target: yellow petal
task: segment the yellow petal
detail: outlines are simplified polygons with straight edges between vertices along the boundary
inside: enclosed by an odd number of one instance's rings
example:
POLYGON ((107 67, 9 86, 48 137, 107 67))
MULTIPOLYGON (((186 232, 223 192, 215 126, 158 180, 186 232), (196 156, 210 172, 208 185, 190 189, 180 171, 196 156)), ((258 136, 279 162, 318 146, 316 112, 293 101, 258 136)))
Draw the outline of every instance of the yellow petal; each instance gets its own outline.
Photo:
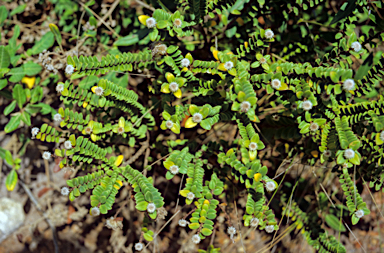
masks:
POLYGON ((114 165, 118 167, 120 165, 121 165, 122 162, 124 157, 122 156, 124 155, 119 155, 114 163, 114 165))
POLYGON ((181 89, 178 89, 177 91, 173 93, 175 96, 175 97, 180 98, 182 97, 182 94, 181 89))
POLYGON ((83 108, 86 108, 88 104, 87 102, 83 102, 83 106, 82 104, 83 108))
POLYGON ((219 70, 223 71, 227 71, 228 70, 224 67, 224 63, 220 63, 218 67, 219 70))
POLYGON ((95 142, 97 141, 97 135, 93 134, 91 134, 91 140, 95 142))
POLYGON ((24 76, 26 77, 23 77, 21 81, 22 81, 22 83, 26 84, 29 89, 32 89, 34 85, 36 78, 37 77, 30 77, 24 76))
POLYGON ((150 17, 146 15, 140 15, 138 18, 140 23, 141 23, 146 26, 146 20, 150 17))
POLYGON ((245 43, 244 41, 244 45, 245 49, 247 49, 249 45, 250 44, 246 41, 245 43))
POLYGON ((214 49, 213 51, 213 55, 216 60, 220 60, 218 58, 218 55, 219 51, 214 49))
POLYGON ((185 124, 185 128, 191 128, 195 127, 198 123, 194 122, 192 119, 192 117, 189 117, 186 122, 185 124))
POLYGON ((95 89, 99 86, 93 86, 91 89, 92 92, 95 93, 95 89))
POLYGON ((277 89, 277 90, 281 91, 286 90, 288 89, 288 85, 285 83, 281 83, 281 87, 277 89))
POLYGON ((318 157, 318 151, 317 150, 313 150, 312 152, 311 150, 311 155, 316 158, 318 157))
POLYGON ((376 145, 380 145, 384 143, 380 138, 380 133, 377 133, 375 137, 376 143, 376 145))
POLYGON ((166 78, 169 83, 176 81, 175 80, 175 78, 173 74, 168 72, 167 74, 166 72, 166 78))
POLYGON ((261 180, 262 176, 262 174, 260 173, 256 173, 254 176, 255 181, 258 182, 261 180))

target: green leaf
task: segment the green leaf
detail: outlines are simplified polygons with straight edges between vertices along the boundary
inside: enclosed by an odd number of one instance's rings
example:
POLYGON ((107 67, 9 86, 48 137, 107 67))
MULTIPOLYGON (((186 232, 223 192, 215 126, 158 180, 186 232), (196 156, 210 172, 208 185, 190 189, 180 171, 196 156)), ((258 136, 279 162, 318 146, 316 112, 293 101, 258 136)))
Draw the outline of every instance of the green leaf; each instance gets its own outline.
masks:
POLYGON ((346 230, 345 226, 344 226, 336 216, 332 214, 328 214, 327 216, 326 214, 325 220, 328 226, 329 226, 333 229, 338 231, 345 232, 346 230))
POLYGON ((17 129, 20 123, 21 119, 21 115, 20 113, 16 115, 11 117, 10 121, 8 123, 5 127, 5 129, 4 129, 6 133, 9 133, 17 129))
POLYGON ((7 68, 10 64, 10 58, 9 54, 6 50, 4 46, 0 46, 0 68, 7 68))
POLYGON ((49 23, 49 27, 55 38, 58 44, 61 46, 62 43, 62 39, 61 34, 58 28, 55 24, 51 23, 50 25, 49 23))
POLYGON ((158 21, 156 26, 158 27, 156 28, 162 29, 166 28, 168 26, 168 22, 165 20, 161 20, 159 21, 158 21))
POLYGON ((32 55, 36 55, 53 46, 54 42, 54 35, 52 32, 48 32, 32 47, 31 51, 32 55))
POLYGON ((5 108, 3 113, 5 114, 3 115, 7 115, 11 113, 15 108, 17 103, 16 100, 14 100, 5 108))
POLYGON ((24 12, 25 8, 26 8, 26 4, 22 4, 24 5, 18 5, 15 9, 14 8, 10 14, 10 18, 11 17, 16 14, 20 14, 20 13, 24 12))
POLYGON ((153 241, 153 237, 149 234, 148 233, 144 233, 143 236, 145 240, 151 242, 149 241, 153 241))
POLYGON ((42 69, 42 67, 38 64, 31 61, 30 62, 23 64, 24 72, 25 75, 30 76, 34 76, 38 74, 42 69))
POLYGON ((13 83, 21 81, 24 76, 25 76, 24 69, 23 67, 16 67, 18 68, 13 68, 9 71, 7 75, 11 75, 11 77, 9 79, 10 82, 15 82, 13 83))
POLYGON ((21 118, 24 123, 29 126, 31 126, 31 117, 29 113, 25 111, 24 110, 21 114, 21 118))
POLYGON ((355 214, 353 214, 352 219, 352 224, 355 225, 358 223, 359 219, 355 214))
POLYGON ((213 231, 207 228, 203 228, 201 231, 201 233, 205 236, 210 236, 211 235, 213 231))
POLYGON ((14 99, 17 101, 19 108, 23 108, 23 106, 26 101, 26 95, 25 91, 21 85, 19 84, 17 84, 13 89, 13 90, 12 94, 14 99))
POLYGON ((14 165, 14 163, 12 155, 10 151, 2 148, 0 146, 0 158, 5 159, 8 164, 12 166, 14 165))
POLYGON ((8 175, 7 174, 6 181, 6 187, 8 191, 13 191, 16 185, 18 180, 18 176, 16 171, 13 168, 13 171, 12 169, 8 175))
POLYGON ((4 22, 8 15, 8 11, 5 6, 0 6, 0 26, 2 26, 3 22, 4 22))
POLYGON ((341 20, 350 15, 356 7, 357 3, 357 1, 355 0, 348 0, 348 2, 345 8, 342 7, 342 10, 339 10, 335 17, 333 19, 331 23, 332 24, 336 23, 341 20))
POLYGON ((158 35, 158 31, 155 27, 153 30, 149 35, 149 37, 151 41, 155 41, 158 35))
MULTIPOLYGON (((368 57, 364 60, 363 64, 360 66, 355 75, 355 79, 358 80, 360 80, 367 75, 370 69, 372 68, 373 64, 373 52, 371 52, 368 57)), ((379 52, 381 56, 381 52, 379 50, 379 52)))
POLYGON ((132 34, 128 35, 119 39, 112 44, 115 46, 130 46, 135 44, 139 42, 139 36, 136 34, 132 34))

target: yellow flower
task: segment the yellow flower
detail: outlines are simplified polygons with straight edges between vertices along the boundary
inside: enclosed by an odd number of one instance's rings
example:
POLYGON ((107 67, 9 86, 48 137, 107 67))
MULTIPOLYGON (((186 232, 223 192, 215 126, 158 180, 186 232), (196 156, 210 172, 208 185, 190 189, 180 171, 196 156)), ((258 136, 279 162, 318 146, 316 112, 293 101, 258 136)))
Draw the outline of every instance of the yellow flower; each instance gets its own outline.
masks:
POLYGON ((23 77, 21 81, 22 81, 22 83, 26 84, 29 89, 32 89, 34 85, 36 78, 37 77, 30 77, 24 76, 26 77, 23 77))

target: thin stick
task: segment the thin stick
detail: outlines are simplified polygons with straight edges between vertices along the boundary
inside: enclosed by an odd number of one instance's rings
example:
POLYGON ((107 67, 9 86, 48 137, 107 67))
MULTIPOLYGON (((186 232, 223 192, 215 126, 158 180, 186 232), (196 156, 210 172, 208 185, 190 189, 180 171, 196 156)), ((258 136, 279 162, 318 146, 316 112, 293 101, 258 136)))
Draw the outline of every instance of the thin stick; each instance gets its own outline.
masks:
POLYGON ((27 194, 31 200, 35 205, 37 209, 40 213, 44 217, 52 231, 53 240, 55 251, 55 253, 59 253, 58 239, 57 236, 56 232, 56 228, 49 218, 48 217, 48 216, 42 209, 40 205, 36 199, 33 195, 29 188, 25 185, 23 181, 19 180, 19 182, 24 189, 27 194))
POLYGON ((180 193, 182 186, 183 181, 185 174, 183 174, 182 178, 181 178, 179 190, 178 197, 176 205, 175 210, 176 211, 178 207, 180 197, 180 193))
MULTIPOLYGON (((156 233, 153 237, 154 240, 157 236, 165 227, 170 221, 172 221, 181 210, 178 210, 168 221, 164 224, 158 232, 156 232, 156 233)), ((148 242, 144 248, 145 250, 149 245, 150 243, 151 245, 151 242, 148 242)))
POLYGON ((105 15, 106 16, 103 16, 101 20, 98 21, 97 26, 98 28, 101 24, 103 20, 104 22, 112 13, 120 2, 120 0, 115 0, 115 1, 108 11, 105 15))
POLYGON ((236 201, 234 201, 236 216, 237 221, 238 225, 239 234, 241 243, 244 251, 244 253, 246 253, 246 251, 243 240, 241 232, 241 227, 238 217, 238 213, 237 208, 236 201))
POLYGON ((135 2, 152 11, 155 11, 156 9, 143 2, 139 0, 135 0, 135 2))

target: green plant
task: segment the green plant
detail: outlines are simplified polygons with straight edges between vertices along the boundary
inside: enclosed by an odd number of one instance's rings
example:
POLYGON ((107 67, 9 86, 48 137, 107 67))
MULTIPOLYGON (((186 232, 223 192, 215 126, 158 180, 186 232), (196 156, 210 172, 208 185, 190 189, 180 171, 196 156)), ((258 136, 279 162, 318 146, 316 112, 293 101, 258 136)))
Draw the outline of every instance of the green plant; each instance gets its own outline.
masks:
MULTIPOLYGON (((356 225, 361 217, 371 213, 357 189, 360 180, 369 181, 376 191, 383 189, 384 174, 382 168, 384 125, 382 86, 384 55, 379 49, 384 39, 381 1, 347 1, 333 17, 323 13, 329 1, 300 1, 283 3, 279 1, 180 1, 171 9, 159 1, 150 16, 134 13, 122 14, 123 25, 115 28, 116 33, 125 26, 131 26, 129 35, 117 39, 106 55, 81 55, 62 52, 61 56, 66 58, 65 69, 68 79, 57 83, 55 89, 59 92, 61 104, 58 113, 32 96, 40 87, 25 89, 18 83, 13 88, 13 100, 5 110, 8 115, 18 105, 20 111, 13 115, 5 129, 7 133, 16 130, 22 119, 29 127, 31 114, 52 114, 60 123, 60 127, 44 123, 32 134, 38 141, 58 143, 53 155, 60 160, 59 167, 80 167, 89 171, 66 182, 70 188, 69 199, 73 201, 87 190, 91 190, 90 205, 102 214, 109 213, 122 186, 132 186, 137 211, 146 211, 151 220, 158 218, 158 210, 167 204, 152 175, 163 174, 168 181, 177 176, 186 177, 186 184, 182 183, 179 193, 193 209, 178 223, 196 231, 191 241, 198 243, 212 234, 215 228, 217 213, 224 203, 236 200, 239 188, 247 191, 243 224, 271 233, 280 229, 274 206, 275 196, 285 192, 284 179, 297 161, 319 168, 319 174, 331 167, 334 177, 338 177, 352 224, 356 225), (128 76, 116 78, 115 73, 142 74, 146 80, 140 88, 127 87, 128 76), (211 141, 208 137, 227 125, 237 129, 234 138, 217 137, 211 141), (281 159, 291 161, 282 178, 275 176, 281 159), (124 147, 136 147, 132 160, 124 154, 124 147), (163 142, 159 134, 177 136, 163 142), (133 163, 146 151, 144 163, 133 163), (29 92, 31 99, 25 107, 29 92), (355 34, 358 28, 361 36, 355 34), (356 62, 362 63, 357 69, 356 62)), ((345 252, 345 248, 319 225, 319 214, 314 211, 307 215, 299 207, 299 197, 292 201, 295 185, 289 202, 284 205, 285 214, 293 220, 310 245, 321 252, 345 252)), ((19 82, 25 76, 36 76, 41 70, 36 63, 28 62, 17 68, 16 50, 11 43, 6 47, 0 45, 1 73, 0 85, 2 89, 10 82, 19 82)), ((58 26, 50 24, 49 40, 52 44, 34 45, 23 57, 37 55, 57 42, 63 52, 61 35, 58 26)), ((106 45, 109 41, 95 29, 85 29, 79 40, 102 40, 106 45)), ((98 26, 90 3, 81 5, 89 16, 88 26, 98 26)), ((332 228, 341 227, 336 214, 330 211, 324 220, 332 228)), ((74 30, 75 20, 68 26, 69 14, 65 14, 59 25, 62 31, 74 30)), ((143 227, 144 239, 151 242, 153 232, 143 227)), ((63 12, 65 3, 57 0, 56 8, 63 12)), ((317 206, 316 197, 312 194, 313 205, 317 206)), ((71 8, 65 12, 74 13, 77 9, 71 8)), ((327 204, 322 202, 318 208, 323 209, 327 204)), ((211 246, 207 252, 217 252, 211 246)))

